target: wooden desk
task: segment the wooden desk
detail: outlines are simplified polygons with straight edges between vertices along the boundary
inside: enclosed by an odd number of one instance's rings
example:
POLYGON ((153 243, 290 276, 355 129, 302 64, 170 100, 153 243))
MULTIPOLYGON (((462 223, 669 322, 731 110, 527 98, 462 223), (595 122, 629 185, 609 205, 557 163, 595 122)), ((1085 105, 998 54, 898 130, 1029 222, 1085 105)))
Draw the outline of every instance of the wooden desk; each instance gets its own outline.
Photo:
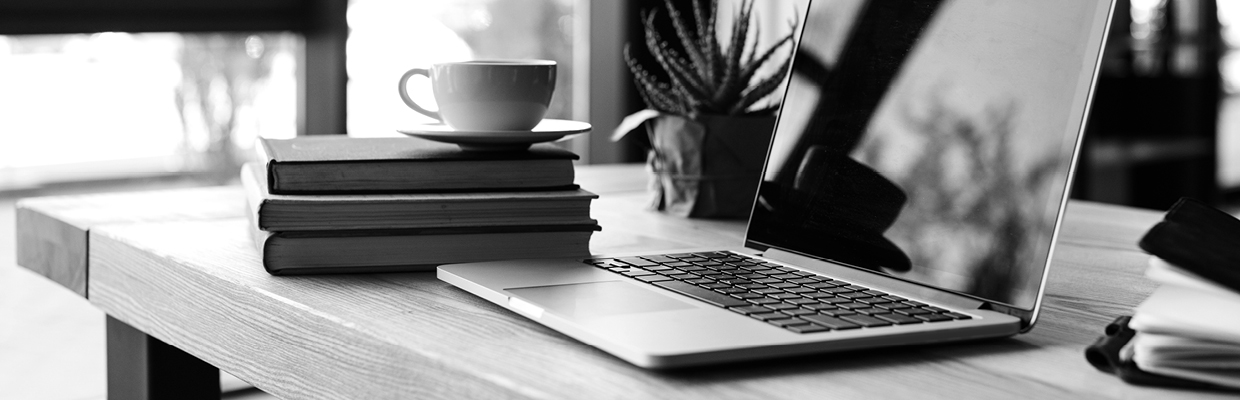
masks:
MULTIPOLYGON (((1148 257, 1135 247, 1136 239, 1161 215, 1155 212, 1080 202, 1071 203, 1057 250, 1042 317, 1033 332, 1013 338, 970 343, 809 356, 657 373, 636 368, 437 280, 432 273, 275 277, 266 274, 247 236, 240 189, 233 187, 33 199, 18 204, 19 263, 76 291, 109 315, 109 331, 129 329, 167 343, 282 398, 569 398, 822 398, 828 395, 849 398, 1049 398, 1082 397, 1166 398, 1208 396, 1214 394, 1133 387, 1091 368, 1081 354, 1114 316, 1127 313, 1155 287, 1141 275, 1148 257)), ((592 251, 671 250, 702 246, 738 245, 743 239, 744 221, 685 220, 645 211, 644 173, 638 165, 580 167, 578 183, 601 195, 592 212, 605 229, 592 240, 592 251)), ((110 385, 135 374, 140 368, 110 373, 110 385)), ((159 369, 146 364, 154 380, 159 369)))

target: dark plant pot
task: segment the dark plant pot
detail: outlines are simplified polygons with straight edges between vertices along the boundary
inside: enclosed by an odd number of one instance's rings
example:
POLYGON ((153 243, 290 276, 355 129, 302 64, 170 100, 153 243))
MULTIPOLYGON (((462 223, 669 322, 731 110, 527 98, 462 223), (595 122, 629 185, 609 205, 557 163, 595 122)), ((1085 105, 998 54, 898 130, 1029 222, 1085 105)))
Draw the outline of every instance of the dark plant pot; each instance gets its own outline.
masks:
POLYGON ((748 215, 753 203, 775 121, 775 116, 702 116, 696 120, 674 115, 660 115, 645 122, 652 147, 649 151, 647 163, 650 174, 651 209, 683 217, 708 218, 742 218, 748 215))

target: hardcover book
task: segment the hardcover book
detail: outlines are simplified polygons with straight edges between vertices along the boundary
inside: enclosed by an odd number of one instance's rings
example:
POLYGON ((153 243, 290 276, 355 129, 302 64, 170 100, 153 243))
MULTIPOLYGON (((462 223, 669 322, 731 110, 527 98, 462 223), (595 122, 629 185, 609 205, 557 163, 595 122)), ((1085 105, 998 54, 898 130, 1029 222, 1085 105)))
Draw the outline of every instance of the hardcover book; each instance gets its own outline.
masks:
POLYGON ((392 272, 431 271, 439 264, 533 258, 585 257, 589 255, 589 241, 593 232, 600 229, 597 225, 445 228, 390 230, 275 232, 261 231, 251 222, 250 232, 267 271, 273 275, 392 272))
POLYGON ((462 151, 457 146, 412 138, 352 138, 341 135, 326 137, 301 137, 284 140, 261 138, 256 146, 260 160, 265 162, 268 190, 274 194, 355 194, 378 193, 420 193, 453 191, 556 190, 574 187, 574 173, 572 162, 578 158, 574 153, 548 144, 533 145, 528 151, 506 152, 462 151))
POLYGON ((435 193, 351 195, 289 195, 271 194, 261 164, 251 163, 244 166, 241 177, 249 208, 257 214, 253 217, 259 229, 267 231, 310 231, 490 226, 595 225, 596 221, 590 218, 590 203, 597 195, 581 189, 546 191, 435 193))

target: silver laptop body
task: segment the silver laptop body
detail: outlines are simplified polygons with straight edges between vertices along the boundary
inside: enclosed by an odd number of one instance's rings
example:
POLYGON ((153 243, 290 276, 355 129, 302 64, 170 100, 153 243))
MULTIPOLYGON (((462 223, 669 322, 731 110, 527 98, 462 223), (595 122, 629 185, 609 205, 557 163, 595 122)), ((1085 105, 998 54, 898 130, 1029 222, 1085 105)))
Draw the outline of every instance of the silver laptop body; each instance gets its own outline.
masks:
MULTIPOLYGON (((534 259, 439 266, 437 278, 643 368, 667 368, 813 353, 1009 336, 1031 329, 1036 321, 1110 19, 1112 2, 1069 0, 1010 2, 967 0, 879 2, 815 0, 796 11, 806 19, 743 247, 694 251, 674 255, 732 268, 730 264, 780 266, 787 282, 830 281, 839 286, 863 286, 890 299, 957 318, 934 322, 912 321, 903 313, 899 323, 838 329, 797 319, 798 325, 781 326, 744 313, 740 304, 725 308, 670 289, 670 277, 660 286, 619 273, 622 262, 657 253, 596 255, 588 259, 534 259)), ((733 291, 717 293, 750 302, 733 291)), ((776 312, 805 313, 799 309, 770 310, 776 312)))

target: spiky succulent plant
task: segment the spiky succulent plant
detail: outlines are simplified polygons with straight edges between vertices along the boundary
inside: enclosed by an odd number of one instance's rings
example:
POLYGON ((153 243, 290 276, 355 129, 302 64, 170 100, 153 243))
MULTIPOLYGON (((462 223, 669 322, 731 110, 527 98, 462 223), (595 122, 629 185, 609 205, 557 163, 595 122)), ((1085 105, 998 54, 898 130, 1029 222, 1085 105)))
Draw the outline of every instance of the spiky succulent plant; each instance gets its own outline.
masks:
POLYGON ((753 24, 755 31, 751 42, 749 33, 753 8, 753 0, 741 0, 725 49, 716 37, 717 0, 711 0, 709 9, 703 8, 699 0, 692 0, 695 26, 691 27, 669 0, 665 0, 665 5, 684 55, 662 38, 655 26, 658 9, 642 12, 646 46, 671 82, 663 82, 644 68, 632 55, 630 47, 626 44, 625 53, 626 61, 635 78, 637 88, 648 107, 659 111, 693 117, 703 114, 717 114, 738 115, 773 111, 774 106, 758 110, 749 110, 755 103, 765 98, 780 86, 790 67, 790 54, 777 61, 774 57, 777 51, 786 44, 792 45, 796 28, 795 21, 791 25, 791 32, 760 53, 758 47, 759 25, 753 24), (775 73, 761 77, 756 74, 768 63, 779 63, 775 73))

